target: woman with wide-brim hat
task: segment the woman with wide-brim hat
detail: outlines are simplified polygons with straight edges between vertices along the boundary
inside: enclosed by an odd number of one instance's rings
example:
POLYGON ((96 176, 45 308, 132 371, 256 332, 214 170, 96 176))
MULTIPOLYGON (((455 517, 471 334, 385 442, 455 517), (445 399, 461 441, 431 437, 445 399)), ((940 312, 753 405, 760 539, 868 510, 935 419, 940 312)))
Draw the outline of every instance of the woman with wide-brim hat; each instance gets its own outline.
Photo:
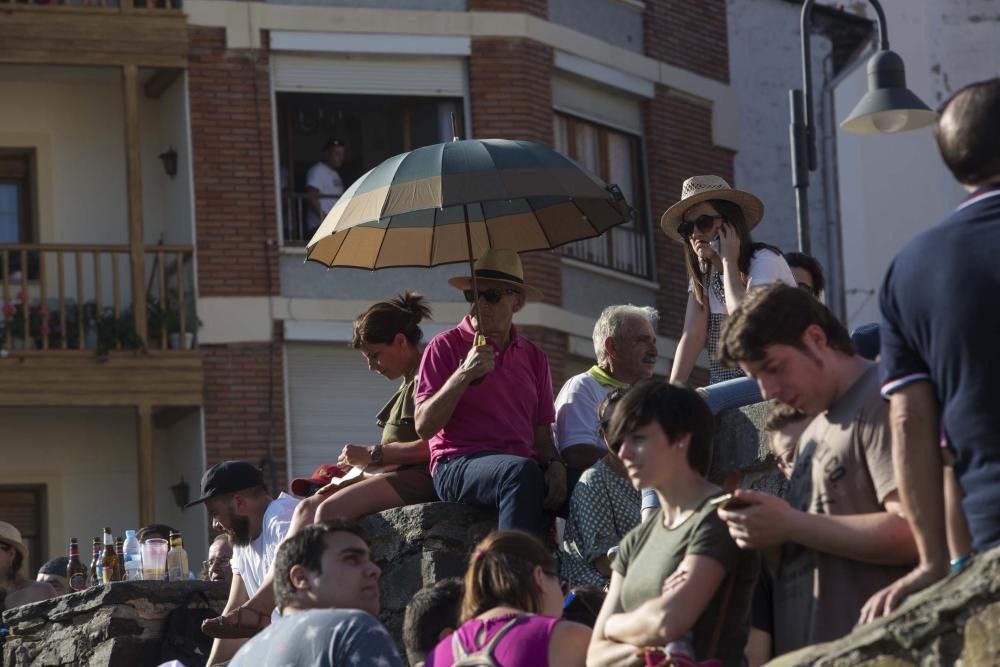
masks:
POLYGON ((28 557, 27 548, 18 529, 9 523, 0 520, 0 612, 29 603, 56 597, 56 592, 50 584, 31 580, 23 575, 22 570, 27 563, 28 557))
POLYGON ((683 330, 670 375, 671 382, 686 382, 702 349, 707 347, 710 358, 710 384, 743 376, 741 370, 728 368, 716 362, 716 348, 723 323, 743 299, 749 288, 779 281, 795 286, 794 277, 779 250, 766 244, 753 242, 750 232, 762 219, 765 205, 752 193, 734 189, 720 176, 693 176, 683 183, 681 199, 667 210, 661 218, 661 227, 667 236, 683 246, 689 282, 689 293, 683 330))

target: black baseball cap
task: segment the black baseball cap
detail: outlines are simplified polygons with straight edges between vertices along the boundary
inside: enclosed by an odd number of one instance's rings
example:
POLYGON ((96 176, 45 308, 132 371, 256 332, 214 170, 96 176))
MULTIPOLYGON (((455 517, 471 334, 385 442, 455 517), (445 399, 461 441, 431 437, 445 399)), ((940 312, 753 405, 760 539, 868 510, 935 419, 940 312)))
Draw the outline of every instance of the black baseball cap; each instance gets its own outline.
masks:
POLYGON ((219 463, 211 467, 204 474, 201 482, 202 496, 184 506, 188 508, 214 497, 247 489, 263 486, 263 477, 261 471, 250 463, 243 461, 232 460, 219 463))

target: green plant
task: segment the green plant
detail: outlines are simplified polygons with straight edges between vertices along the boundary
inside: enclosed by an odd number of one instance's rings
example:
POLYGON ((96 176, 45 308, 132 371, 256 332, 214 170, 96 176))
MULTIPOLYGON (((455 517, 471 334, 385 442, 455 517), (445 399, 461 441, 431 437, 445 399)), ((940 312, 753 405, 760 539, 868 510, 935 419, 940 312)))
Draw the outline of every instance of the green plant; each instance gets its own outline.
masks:
MULTIPOLYGON (((147 302, 147 317, 149 336, 150 340, 159 341, 161 333, 165 330, 168 335, 181 332, 181 309, 176 299, 169 296, 164 302, 152 297, 147 302)), ((184 329, 186 333, 196 334, 202 323, 195 313, 193 297, 185 300, 184 315, 184 329)))
POLYGON ((131 308, 127 309, 116 317, 112 308, 106 306, 98 315, 94 303, 88 303, 88 313, 96 328, 96 354, 100 357, 106 356, 112 350, 116 349, 120 346, 124 350, 142 349, 144 342, 135 330, 134 314, 131 308))
POLYGON ((1 333, 0 340, 5 340, 9 332, 12 342, 23 341, 26 335, 38 349, 43 347, 43 340, 47 338, 49 347, 57 347, 61 345, 64 334, 57 313, 52 313, 42 304, 31 305, 27 303, 28 299, 27 293, 23 290, 17 294, 15 301, 4 303, 2 311, 4 316, 0 326, 1 333))

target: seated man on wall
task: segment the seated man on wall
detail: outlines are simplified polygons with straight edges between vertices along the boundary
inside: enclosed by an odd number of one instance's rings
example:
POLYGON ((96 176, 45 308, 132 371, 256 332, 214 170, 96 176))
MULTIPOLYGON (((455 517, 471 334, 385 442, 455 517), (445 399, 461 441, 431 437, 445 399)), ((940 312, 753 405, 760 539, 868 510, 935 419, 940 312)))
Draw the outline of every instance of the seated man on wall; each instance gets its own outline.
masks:
POLYGON ((288 665, 309 665, 317 667, 333 667, 343 665, 375 665, 390 667, 403 665, 391 637, 375 616, 380 610, 379 578, 382 571, 371 560, 368 545, 355 527, 342 521, 309 525, 287 539, 278 549, 274 570, 275 600, 283 616, 245 644, 229 663, 230 667, 282 667, 288 665))
POLYGON ((652 376, 657 357, 655 326, 658 319, 658 312, 653 307, 640 307, 629 304, 609 306, 602 311, 593 329, 593 336, 596 364, 587 371, 566 380, 555 401, 556 418, 554 426, 556 443, 571 472, 581 473, 606 455, 608 451, 600 434, 598 407, 603 399, 615 388, 624 388, 638 381, 652 376))
MULTIPOLYGON (((432 338, 423 355, 415 397, 417 433, 429 442, 432 477, 441 500, 466 503, 499 512, 499 529, 519 528, 546 537, 550 523, 545 511, 559 508, 566 496, 566 468, 552 441, 551 426, 554 416, 550 368, 544 351, 518 334, 512 323, 514 314, 524 307, 526 299, 540 296, 540 292, 524 283, 521 261, 514 251, 490 249, 475 264, 479 302, 457 326, 432 338), (486 337, 486 345, 474 345, 477 331, 486 337)), ((454 277, 448 283, 462 290, 470 304, 475 300, 470 277, 454 277)))
MULTIPOLYGON (((258 590, 272 569, 275 555, 288 530, 298 499, 282 492, 275 500, 266 489, 259 469, 246 461, 224 461, 209 468, 202 477, 202 496, 184 507, 205 503, 213 529, 225 532, 233 544, 231 562, 232 576, 229 598, 222 616, 204 621, 202 628, 204 633, 215 638, 208 663, 222 662, 230 658, 244 642, 240 637, 250 636, 278 615, 262 613, 245 604, 258 590)), ((267 587, 266 608, 273 608, 273 587, 267 587)))

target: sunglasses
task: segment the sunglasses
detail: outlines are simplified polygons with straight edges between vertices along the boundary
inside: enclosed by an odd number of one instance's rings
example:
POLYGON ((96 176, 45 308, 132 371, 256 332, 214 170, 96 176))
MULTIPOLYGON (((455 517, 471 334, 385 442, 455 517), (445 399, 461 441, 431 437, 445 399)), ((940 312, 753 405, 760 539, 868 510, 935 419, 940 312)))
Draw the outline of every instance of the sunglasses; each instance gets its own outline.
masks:
POLYGON ((723 216, 706 214, 698 217, 692 220, 683 220, 677 228, 678 233, 685 239, 689 238, 696 227, 702 233, 709 233, 717 220, 723 219, 723 216))
POLYGON ((800 282, 797 284, 799 288, 805 291, 813 296, 817 298, 819 297, 819 290, 815 289, 816 288, 806 283, 800 282))
MULTIPOLYGON (((501 289, 497 288, 492 288, 479 291, 479 297, 485 299, 488 304, 497 304, 506 295, 515 295, 520 294, 519 290, 508 288, 501 289)), ((469 303, 474 303, 475 299, 475 295, 472 289, 467 289, 463 291, 465 300, 469 303)))

